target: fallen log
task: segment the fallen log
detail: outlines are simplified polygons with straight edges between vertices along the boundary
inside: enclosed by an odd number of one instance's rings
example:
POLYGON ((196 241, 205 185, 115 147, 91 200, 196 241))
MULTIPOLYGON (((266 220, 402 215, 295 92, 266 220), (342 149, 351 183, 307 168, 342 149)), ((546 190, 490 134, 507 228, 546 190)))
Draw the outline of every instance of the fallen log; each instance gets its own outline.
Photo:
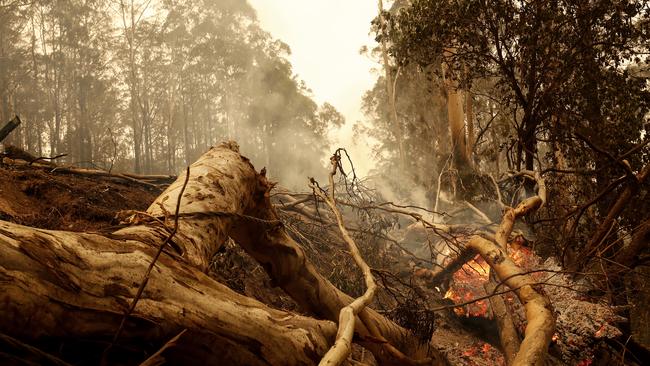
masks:
MULTIPOLYGON (((303 249, 285 230, 282 226, 269 226, 266 222, 278 220, 278 215, 270 200, 273 185, 266 180, 264 176, 260 176, 258 192, 254 198, 255 204, 245 213, 262 220, 241 220, 236 222, 230 233, 231 237, 252 257, 259 262, 273 280, 274 285, 279 286, 300 305, 302 309, 323 319, 338 321, 341 310, 353 301, 351 297, 338 289, 318 272, 306 255, 303 249)), ((423 344, 410 332, 370 308, 365 307, 355 322, 355 332, 358 336, 357 343, 370 350, 381 365, 406 365, 410 361, 428 359, 430 365, 442 365, 446 363, 443 357, 432 344, 423 344), (372 336, 375 331, 382 335, 385 341, 379 340, 372 336), (398 353, 390 347, 386 347, 386 342, 401 352, 398 353)))
MULTIPOLYGON (((188 329, 175 346, 165 351, 165 359, 174 364, 233 364, 262 365, 275 364, 292 365, 317 363, 333 342, 336 334, 336 324, 269 308, 256 300, 238 294, 204 274, 211 257, 227 238, 230 228, 253 203, 259 178, 250 163, 239 154, 235 144, 223 144, 212 149, 192 165, 187 187, 181 201, 177 235, 173 239, 181 254, 167 251, 158 259, 138 304, 126 321, 124 330, 107 359, 109 363, 142 361, 183 330, 188 329)), ((65 349, 63 360, 87 357, 96 363, 115 333, 124 314, 134 298, 148 266, 169 229, 156 220, 122 229, 109 235, 101 235, 41 230, 0 221, 0 329, 5 334, 27 344, 50 350, 65 349)), ((164 216, 163 224, 172 216, 185 176, 181 176, 145 212, 151 217, 164 216)))
POLYGON ((42 158, 37 158, 30 161, 19 159, 13 159, 5 156, 2 160, 2 164, 20 167, 27 166, 31 168, 46 170, 50 172, 55 172, 93 177, 99 177, 130 182, 143 185, 154 188, 159 188, 169 183, 165 181, 160 181, 156 178, 150 180, 133 178, 133 177, 127 174, 115 173, 110 173, 104 170, 80 168, 71 166, 64 166, 51 163, 40 163, 36 161, 42 158))
MULTIPOLYGON (((131 229, 131 239, 111 239, 104 236, 34 229, 0 221, 0 328, 3 332, 28 344, 48 348, 58 343, 70 347, 81 342, 100 356, 104 347, 112 338, 128 304, 134 297, 140 281, 157 248, 144 238, 138 238, 131 229)), ((220 363, 255 365, 316 363, 328 348, 336 333, 336 327, 332 322, 321 321, 271 309, 259 302, 236 293, 208 277, 200 270, 169 255, 163 255, 158 261, 140 301, 108 359, 110 363, 125 357, 124 353, 129 347, 152 351, 183 330, 187 328, 187 334, 179 340, 179 344, 168 352, 167 359, 174 364, 196 364, 199 359, 211 365, 220 363)), ((143 361, 146 354, 129 354, 128 358, 143 361)))
POLYGON ((472 236, 466 245, 479 253, 491 267, 499 280, 513 290, 525 308, 527 324, 524 338, 512 362, 512 366, 540 366, 544 365, 551 339, 555 330, 555 319, 552 306, 549 300, 530 277, 517 267, 508 256, 504 248, 493 242, 478 236, 472 236))
POLYGON ((20 118, 16 115, 16 116, 6 124, 0 130, 0 142, 1 142, 15 129, 21 124, 21 122, 20 118))

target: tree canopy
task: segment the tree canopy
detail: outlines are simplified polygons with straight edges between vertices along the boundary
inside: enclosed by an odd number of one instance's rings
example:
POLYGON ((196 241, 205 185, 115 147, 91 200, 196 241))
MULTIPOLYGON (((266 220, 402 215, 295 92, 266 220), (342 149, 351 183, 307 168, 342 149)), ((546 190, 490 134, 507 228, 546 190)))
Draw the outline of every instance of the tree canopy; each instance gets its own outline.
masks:
POLYGON ((0 60, 2 72, 0 76, 0 120, 8 120, 15 114, 20 114, 25 126, 8 141, 41 156, 68 153, 67 161, 75 164, 148 173, 172 173, 195 160, 207 147, 227 138, 236 138, 253 161, 269 166, 276 176, 307 175, 306 171, 314 162, 318 164, 328 144, 327 135, 329 129, 343 124, 343 118, 331 104, 316 105, 310 91, 295 74, 286 58, 290 51, 288 45, 274 39, 259 27, 254 9, 244 0, 216 1, 61 0, 25 1, 0 2, 0 60), (289 158, 299 170, 291 173, 277 160, 289 158), (288 151, 302 151, 298 157, 288 151))

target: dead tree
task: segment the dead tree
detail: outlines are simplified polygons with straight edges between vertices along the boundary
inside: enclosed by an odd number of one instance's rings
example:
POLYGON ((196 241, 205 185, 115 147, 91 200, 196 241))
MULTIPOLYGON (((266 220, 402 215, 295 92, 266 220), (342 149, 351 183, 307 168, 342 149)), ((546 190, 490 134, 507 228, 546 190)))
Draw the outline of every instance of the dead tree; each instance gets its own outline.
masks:
MULTIPOLYGON (((97 359, 105 348, 108 362, 140 362, 151 357, 180 364, 201 362, 255 365, 260 364, 316 364, 334 343, 337 333, 336 323, 354 301, 320 274, 306 257, 304 251, 286 232, 270 202, 272 184, 265 178, 265 170, 258 174, 247 159, 239 154, 236 143, 224 143, 206 153, 160 195, 145 212, 131 212, 126 227, 106 235, 42 230, 0 221, 0 332, 11 339, 52 353, 59 349, 75 349, 65 356, 97 359), (260 302, 235 293, 205 274, 212 258, 230 236, 265 269, 275 284, 285 290, 304 311, 322 320, 271 309, 260 302)), ((475 235, 467 241, 467 248, 484 256, 502 283, 513 289, 527 309, 528 327, 514 365, 537 365, 543 362, 554 326, 548 299, 537 291, 532 282, 507 257, 503 247, 475 235)), ((354 311, 354 337, 346 336, 372 352, 381 365, 442 365, 446 362, 434 345, 420 342, 417 337, 369 307, 362 307, 354 311)), ((334 201, 331 205, 340 227, 344 227, 334 201)))
MULTIPOLYGON (((303 249, 289 237, 278 220, 269 200, 272 185, 239 153, 235 143, 226 143, 210 150, 191 166, 186 188, 182 189, 186 176, 182 175, 142 213, 135 212, 128 218, 131 225, 107 235, 40 230, 0 221, 0 329, 7 335, 27 344, 50 349, 56 347, 51 343, 82 342, 93 346, 85 348, 100 351, 110 344, 124 315, 135 300, 139 300, 126 322, 109 355, 109 361, 116 358, 143 359, 185 329, 186 333, 176 341, 176 345, 165 352, 167 359, 177 363, 189 363, 198 360, 236 364, 312 364, 318 362, 334 342, 337 327, 331 320, 337 321, 340 310, 351 303, 352 299, 331 284, 305 259, 303 249), (220 249, 229 234, 266 268, 272 278, 308 312, 326 320, 319 320, 270 309, 263 304, 235 293, 204 274, 213 255, 220 249), (140 298, 136 295, 147 269, 163 242, 170 244, 157 261, 140 298), (177 220, 178 233, 169 241, 170 225, 177 220), (146 350, 145 354, 134 352, 134 349, 146 350), (179 195, 178 215, 174 214, 179 195)), ((442 359, 432 347, 420 344, 410 333, 371 309, 363 309, 355 328, 360 344, 369 349, 382 364, 403 364, 403 360, 428 359, 433 364, 442 364, 442 359)))
MULTIPOLYGON (((137 306, 126 322, 123 332, 109 355, 109 360, 143 361, 151 353, 185 329, 176 346, 165 352, 167 359, 176 364, 189 364, 198 362, 257 365, 280 364, 312 364, 318 362, 335 339, 336 324, 272 309, 259 302, 236 293, 204 274, 212 255, 221 247, 234 221, 244 221, 241 216, 254 201, 255 195, 265 193, 258 190, 260 177, 249 162, 239 154, 235 145, 224 144, 207 152, 193 165, 177 218, 179 229, 171 247, 157 261, 137 306), (147 349, 147 354, 133 353, 133 349, 147 349)), ((70 344, 93 355, 100 354, 113 337, 126 310, 132 301, 155 252, 168 235, 167 225, 172 219, 178 194, 185 177, 181 176, 151 206, 143 216, 134 219, 134 225, 106 235, 41 230, 0 221, 0 332, 25 343, 45 349, 58 349, 70 344)))
POLYGON ((1 142, 16 128, 21 124, 21 122, 20 118, 16 115, 16 116, 0 129, 0 142, 1 142))

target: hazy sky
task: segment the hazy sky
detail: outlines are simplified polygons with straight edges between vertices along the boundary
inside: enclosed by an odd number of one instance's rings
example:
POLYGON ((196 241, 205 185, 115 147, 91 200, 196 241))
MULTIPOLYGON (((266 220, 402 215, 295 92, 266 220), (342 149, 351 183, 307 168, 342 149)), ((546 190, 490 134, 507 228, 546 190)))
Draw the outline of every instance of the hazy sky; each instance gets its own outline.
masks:
POLYGON ((370 22, 377 13, 377 0, 248 0, 256 9, 263 29, 269 31, 274 38, 280 39, 290 46, 293 54, 289 57, 295 72, 313 92, 314 99, 320 103, 327 101, 334 105, 346 118, 346 126, 337 133, 337 146, 346 147, 353 155, 355 166, 364 173, 372 166, 369 160, 369 150, 363 139, 352 142, 352 126, 358 120, 363 119, 361 108, 361 98, 364 92, 372 87, 377 75, 373 70, 379 66, 367 57, 359 54, 360 48, 365 45, 372 47, 375 43, 369 34, 370 22))

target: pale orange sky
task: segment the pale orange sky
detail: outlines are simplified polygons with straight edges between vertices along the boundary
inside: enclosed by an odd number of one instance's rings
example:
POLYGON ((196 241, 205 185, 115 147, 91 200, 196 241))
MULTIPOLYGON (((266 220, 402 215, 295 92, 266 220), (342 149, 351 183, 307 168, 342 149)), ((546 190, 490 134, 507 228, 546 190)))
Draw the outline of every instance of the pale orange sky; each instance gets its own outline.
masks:
POLYGON ((356 121, 364 119, 361 110, 361 98, 364 92, 372 87, 377 75, 373 70, 379 66, 367 57, 359 54, 360 48, 365 45, 372 47, 375 43, 373 37, 369 34, 370 22, 377 14, 377 2, 373 0, 248 0, 257 11, 261 26, 275 38, 282 40, 290 46, 293 54, 289 57, 295 72, 313 92, 314 99, 319 103, 327 101, 336 107, 346 118, 346 126, 335 133, 336 147, 346 147, 353 155, 355 165, 364 175, 371 167, 370 152, 364 140, 352 141, 352 127, 356 121))

